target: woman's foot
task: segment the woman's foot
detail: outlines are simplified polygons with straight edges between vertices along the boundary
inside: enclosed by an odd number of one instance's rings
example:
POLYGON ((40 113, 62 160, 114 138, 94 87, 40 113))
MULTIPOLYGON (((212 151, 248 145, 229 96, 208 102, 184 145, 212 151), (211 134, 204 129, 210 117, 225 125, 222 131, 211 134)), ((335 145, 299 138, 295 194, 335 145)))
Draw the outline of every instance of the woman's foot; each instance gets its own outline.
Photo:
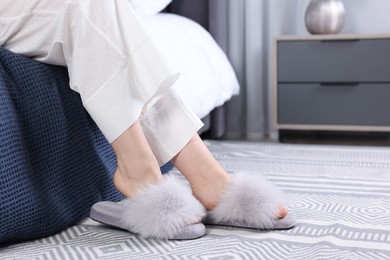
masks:
MULTIPOLYGON (((209 173, 204 175, 200 173, 197 175, 191 176, 188 178, 194 197, 198 199, 207 210, 211 210, 215 208, 220 202, 225 192, 229 187, 231 179, 229 175, 223 169, 223 171, 216 169, 217 170, 207 172, 209 173)), ((284 218, 288 213, 288 209, 284 207, 279 209, 276 215, 278 219, 284 218)))
MULTIPOLYGON (((196 134, 189 142, 172 160, 172 162, 187 179, 189 181, 193 194, 202 204, 207 210, 213 210, 221 201, 225 192, 231 183, 231 177, 221 165, 217 162, 203 142, 196 134)), ((287 216, 288 212, 288 208, 281 207, 277 213, 277 218, 281 219, 287 216)))
POLYGON ((286 199, 284 193, 271 182, 267 181, 261 174, 239 173, 231 174, 231 180, 228 188, 223 193, 222 199, 215 208, 208 211, 206 219, 204 220, 204 224, 229 226, 234 227, 252 228, 262 230, 268 230, 291 229, 295 224, 295 219, 293 215, 289 214, 285 207, 286 203, 286 199))
POLYGON ((198 238, 204 235, 206 230, 204 225, 200 223, 201 219, 205 216, 205 210, 199 201, 194 198, 188 186, 179 179, 171 175, 166 175, 161 182, 155 185, 150 185, 142 189, 138 189, 136 194, 118 203, 108 201, 98 202, 91 207, 90 217, 95 220, 103 223, 123 229, 146 238, 169 239, 193 239, 198 238))
MULTIPOLYGON (((143 194, 148 191, 153 190, 155 191, 162 188, 164 179, 159 166, 157 160, 147 142, 146 138, 140 125, 139 121, 137 121, 117 139, 112 143, 117 159, 117 168, 114 174, 113 180, 114 184, 118 190, 132 201, 138 201, 143 199, 136 195, 138 194, 143 194)), ((192 222, 183 224, 190 225, 200 223, 203 216, 203 210, 198 210, 192 211, 196 215, 191 215, 191 210, 188 210, 186 220, 192 222)), ((191 195, 186 197, 188 202, 192 199, 187 198, 192 197, 193 201, 195 201, 203 208, 191 195)), ((156 209, 165 207, 161 204, 159 205, 153 205, 156 209)), ((192 205, 197 203, 189 203, 188 208, 192 205)), ((165 179, 165 185, 167 185, 167 179, 165 179)), ((140 207, 147 206, 145 205, 140 205, 140 207)), ((183 196, 185 195, 183 190, 183 196)))

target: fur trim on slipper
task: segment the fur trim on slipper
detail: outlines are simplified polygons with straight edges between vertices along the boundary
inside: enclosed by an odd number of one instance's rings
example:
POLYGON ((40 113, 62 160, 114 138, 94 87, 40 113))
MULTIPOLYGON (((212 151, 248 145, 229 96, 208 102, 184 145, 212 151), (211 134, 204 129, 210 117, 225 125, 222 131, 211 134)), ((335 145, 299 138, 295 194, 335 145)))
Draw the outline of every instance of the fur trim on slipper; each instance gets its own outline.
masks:
POLYGON ((262 176, 258 174, 233 174, 229 188, 226 191, 220 203, 213 210, 209 211, 205 224, 219 224, 233 226, 261 229, 273 229, 278 219, 277 217, 278 211, 281 207, 285 207, 286 203, 285 197, 282 191, 276 187, 262 176))
POLYGON ((180 233, 184 227, 197 223, 205 214, 205 210, 199 201, 194 198, 190 189, 184 183, 173 176, 166 176, 163 182, 156 185, 151 185, 140 191, 133 197, 129 198, 123 202, 127 209, 121 219, 124 225, 128 227, 132 232, 137 233, 143 237, 153 238, 168 239, 175 237, 175 234, 180 233))

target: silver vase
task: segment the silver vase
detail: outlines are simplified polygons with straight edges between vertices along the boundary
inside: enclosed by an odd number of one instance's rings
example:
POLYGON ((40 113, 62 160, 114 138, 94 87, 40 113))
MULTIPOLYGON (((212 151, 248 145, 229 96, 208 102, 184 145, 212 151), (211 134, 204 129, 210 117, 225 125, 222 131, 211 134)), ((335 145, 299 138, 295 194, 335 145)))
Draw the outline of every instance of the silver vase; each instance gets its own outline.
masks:
POLYGON ((336 34, 340 32, 343 27, 345 18, 345 10, 343 2, 340 0, 312 0, 308 6, 306 11, 305 18, 305 24, 308 31, 313 34, 336 34))

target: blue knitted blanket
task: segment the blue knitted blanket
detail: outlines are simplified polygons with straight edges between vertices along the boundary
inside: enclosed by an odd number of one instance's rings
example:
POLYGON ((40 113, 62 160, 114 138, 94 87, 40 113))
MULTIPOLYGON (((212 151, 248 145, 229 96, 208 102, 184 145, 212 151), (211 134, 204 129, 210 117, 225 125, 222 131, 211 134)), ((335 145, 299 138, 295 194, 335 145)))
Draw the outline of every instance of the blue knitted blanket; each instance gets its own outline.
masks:
POLYGON ((101 200, 119 201, 123 197, 112 184, 112 175, 116 167, 115 155, 108 143, 84 109, 78 94, 70 90, 67 70, 63 67, 43 64, 0 48, 0 243, 33 239, 53 234, 75 223, 88 214, 92 204, 101 200))

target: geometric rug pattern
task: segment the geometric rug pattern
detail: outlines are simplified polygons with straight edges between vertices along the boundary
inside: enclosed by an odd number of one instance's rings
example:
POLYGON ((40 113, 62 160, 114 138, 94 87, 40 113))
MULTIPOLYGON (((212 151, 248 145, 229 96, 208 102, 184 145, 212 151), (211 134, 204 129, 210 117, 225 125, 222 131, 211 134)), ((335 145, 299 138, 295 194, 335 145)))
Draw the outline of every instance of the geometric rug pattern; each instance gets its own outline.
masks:
MULTIPOLYGON (((297 224, 295 228, 285 231, 259 231, 250 229, 213 226, 207 226, 207 234, 199 239, 184 241, 167 241, 143 239, 124 231, 111 228, 88 219, 78 225, 71 227, 56 235, 42 239, 12 245, 0 246, 0 259, 161 259, 379 259, 390 259, 390 148, 380 147, 306 145, 228 141, 205 141, 209 148, 218 161, 232 174, 239 172, 263 175, 286 192, 289 200, 289 210, 297 217, 297 224)), ((169 172, 182 178, 179 172, 174 168, 169 172)))

